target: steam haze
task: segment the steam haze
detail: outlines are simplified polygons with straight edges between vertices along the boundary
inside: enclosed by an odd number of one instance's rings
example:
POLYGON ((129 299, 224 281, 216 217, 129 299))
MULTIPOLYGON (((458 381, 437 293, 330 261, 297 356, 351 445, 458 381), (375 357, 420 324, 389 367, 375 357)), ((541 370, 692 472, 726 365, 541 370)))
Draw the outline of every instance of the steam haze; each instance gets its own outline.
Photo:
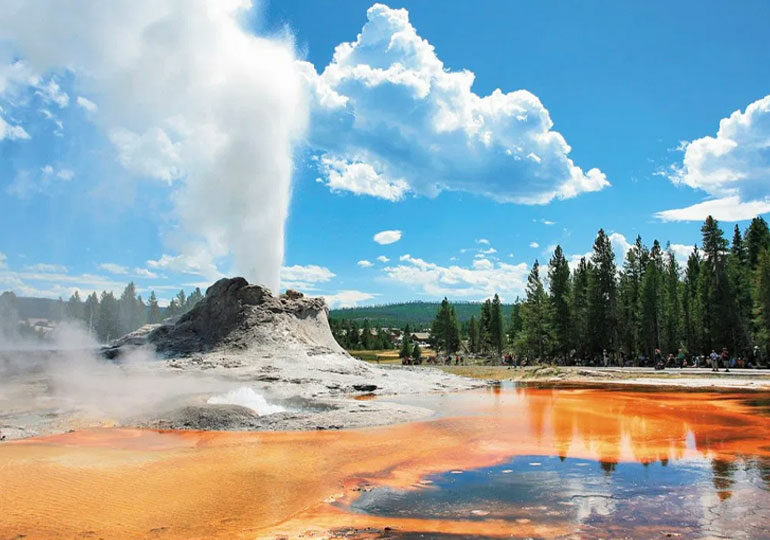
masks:
POLYGON ((289 204, 293 144, 304 132, 307 116, 305 92, 297 67, 291 37, 261 38, 244 29, 242 19, 249 15, 250 3, 241 1, 158 0, 120 0, 107 2, 41 1, 4 1, 0 10, 0 38, 13 46, 16 69, 0 75, 0 88, 27 84, 50 73, 73 75, 73 87, 87 100, 89 112, 112 144, 115 159, 135 176, 172 184, 174 215, 165 242, 170 252, 149 264, 153 268, 201 274, 209 280, 231 271, 277 290, 284 249, 284 226, 289 204))

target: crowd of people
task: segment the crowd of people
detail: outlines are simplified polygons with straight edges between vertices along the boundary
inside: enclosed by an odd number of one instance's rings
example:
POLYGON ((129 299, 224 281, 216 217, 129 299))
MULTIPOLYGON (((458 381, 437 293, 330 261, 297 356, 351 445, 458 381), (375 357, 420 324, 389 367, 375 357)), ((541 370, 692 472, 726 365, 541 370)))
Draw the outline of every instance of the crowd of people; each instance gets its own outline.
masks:
MULTIPOLYGON (((515 367, 522 367, 541 364, 553 364, 563 366, 609 367, 642 367, 660 370, 671 368, 709 368, 715 372, 721 369, 728 372, 732 369, 770 369, 770 364, 759 347, 755 347, 748 356, 738 352, 732 355, 725 347, 719 352, 713 350, 708 354, 687 354, 681 348, 675 353, 664 354, 657 348, 651 356, 641 352, 637 357, 630 357, 621 351, 615 352, 604 349, 600 355, 584 356, 573 350, 568 357, 540 358, 533 358, 506 353, 500 357, 500 364, 515 367)), ((466 358, 460 354, 446 354, 415 358, 408 356, 401 359, 402 365, 466 365, 466 358)))
POLYGON ((426 357, 414 358, 407 356, 402 358, 402 365, 453 365, 465 365, 465 358, 458 354, 452 355, 448 354, 441 356, 435 356, 435 355, 426 357))
POLYGON ((501 358, 501 364, 516 367, 546 363, 568 366, 619 367, 650 367, 659 370, 670 368, 709 368, 713 371, 717 371, 721 368, 729 372, 731 368, 746 369, 766 369, 770 367, 760 348, 756 346, 746 355, 740 352, 730 353, 726 347, 719 352, 713 350, 708 354, 687 354, 680 348, 675 356, 673 352, 666 355, 657 348, 651 356, 641 352, 637 357, 632 357, 621 351, 614 352, 604 349, 601 354, 592 356, 582 355, 575 350, 571 351, 568 357, 552 358, 535 358, 521 357, 508 353, 501 358))

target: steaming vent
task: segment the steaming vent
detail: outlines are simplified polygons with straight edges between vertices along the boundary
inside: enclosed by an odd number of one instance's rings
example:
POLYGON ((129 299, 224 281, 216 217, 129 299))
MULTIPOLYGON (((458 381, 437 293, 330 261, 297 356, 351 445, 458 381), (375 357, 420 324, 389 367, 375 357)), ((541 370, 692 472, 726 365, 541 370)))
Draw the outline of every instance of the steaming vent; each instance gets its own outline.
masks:
POLYGON ((238 405, 252 410, 260 416, 262 416, 289 411, 288 409, 279 405, 269 403, 263 396, 249 387, 243 386, 223 394, 216 395, 211 397, 207 400, 207 404, 222 405, 238 405))

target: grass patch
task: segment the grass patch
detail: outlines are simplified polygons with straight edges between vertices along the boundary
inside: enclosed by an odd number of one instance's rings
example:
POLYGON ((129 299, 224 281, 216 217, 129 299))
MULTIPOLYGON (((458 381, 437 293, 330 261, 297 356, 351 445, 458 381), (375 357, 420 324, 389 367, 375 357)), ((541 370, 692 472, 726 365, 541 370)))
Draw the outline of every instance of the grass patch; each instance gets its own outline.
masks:
MULTIPOLYGON (((401 364, 401 360, 399 357, 399 351, 394 349, 395 350, 347 350, 348 353, 356 358, 369 362, 384 364, 401 364)), ((435 354, 431 349, 424 349, 422 352, 423 358, 431 356, 435 354)))

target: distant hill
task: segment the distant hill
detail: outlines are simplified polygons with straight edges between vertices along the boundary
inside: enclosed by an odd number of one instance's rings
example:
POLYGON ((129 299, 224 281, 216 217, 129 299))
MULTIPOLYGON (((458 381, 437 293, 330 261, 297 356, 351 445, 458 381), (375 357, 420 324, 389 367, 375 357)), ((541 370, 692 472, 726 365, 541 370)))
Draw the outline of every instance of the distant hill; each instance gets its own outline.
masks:
MULTIPOLYGON (((407 324, 423 328, 431 325, 441 302, 432 302, 416 301, 414 302, 399 303, 383 305, 334 309, 330 311, 330 318, 360 321, 367 319, 374 324, 387 327, 402 327, 407 324)), ((463 324, 470 320, 471 316, 479 317, 482 303, 476 302, 453 303, 459 322, 463 324)), ((506 322, 510 319, 512 304, 503 304, 503 312, 506 322)))
POLYGON ((57 320, 61 317, 61 313, 59 300, 46 298, 26 297, 17 297, 16 302, 19 317, 22 319, 35 318, 57 320))

